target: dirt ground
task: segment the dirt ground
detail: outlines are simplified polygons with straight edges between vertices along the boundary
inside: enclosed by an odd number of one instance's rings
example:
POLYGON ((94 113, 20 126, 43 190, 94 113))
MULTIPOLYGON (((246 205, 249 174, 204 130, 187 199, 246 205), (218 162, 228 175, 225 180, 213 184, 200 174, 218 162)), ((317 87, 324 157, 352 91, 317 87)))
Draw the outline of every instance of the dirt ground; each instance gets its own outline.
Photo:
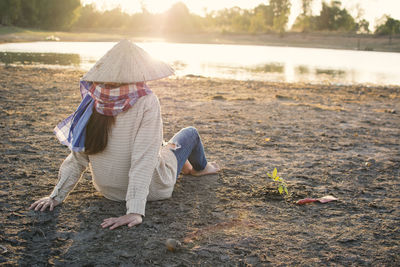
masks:
POLYGON ((133 228, 124 227, 111 231, 99 227, 105 217, 124 215, 126 204, 105 200, 91 185, 90 174, 86 173, 68 199, 54 211, 41 213, 28 210, 28 206, 35 200, 50 193, 57 180, 58 167, 68 153, 68 149, 59 144, 52 132, 54 126, 74 110, 80 101, 78 82, 83 73, 72 69, 59 70, 22 67, 0 67, 0 148, 1 152, 0 167, 0 265, 43 266, 47 265, 90 266, 193 266, 400 266, 400 195, 400 87, 345 86, 277 83, 223 80, 194 77, 171 78, 149 83, 161 101, 164 124, 164 136, 167 140, 182 127, 193 125, 198 129, 204 142, 208 158, 219 162, 222 167, 221 174, 198 178, 190 176, 180 176, 171 199, 147 204, 145 219, 140 226, 133 228), (272 172, 275 167, 287 182, 290 195, 285 197, 279 195, 275 186, 267 177, 266 172, 272 172), (296 200, 308 197, 320 197, 328 194, 337 197, 340 201, 323 204, 295 205, 296 200), (183 246, 175 252, 167 251, 164 243, 168 237, 181 241, 183 246))

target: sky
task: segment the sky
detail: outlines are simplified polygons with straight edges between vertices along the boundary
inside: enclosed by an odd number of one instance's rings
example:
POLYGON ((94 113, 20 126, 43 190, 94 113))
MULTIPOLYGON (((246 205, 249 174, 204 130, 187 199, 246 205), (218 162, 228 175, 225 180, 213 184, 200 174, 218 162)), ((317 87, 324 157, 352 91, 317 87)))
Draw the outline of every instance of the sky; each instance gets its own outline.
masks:
MULTIPOLYGON (((177 2, 182 2, 188 7, 191 12, 199 15, 203 15, 207 12, 237 6, 244 9, 251 9, 263 3, 268 3, 268 0, 260 1, 262 0, 80 0, 84 5, 86 4, 95 3, 98 8, 102 10, 111 9, 120 6, 126 13, 136 13, 141 12, 141 7, 143 6, 152 13, 161 13, 165 11, 177 2)), ((387 14, 396 19, 400 20, 400 0, 342 0, 342 7, 345 7, 355 18, 358 14, 361 7, 363 11, 362 17, 366 19, 370 22, 370 29, 374 29, 378 19, 387 14)), ((291 15, 289 19, 289 26, 292 24, 301 10, 301 0, 291 0, 292 7, 291 11, 291 15)), ((314 0, 313 11, 314 15, 319 14, 322 5, 320 0, 314 0)), ((325 0, 326 2, 330 2, 330 0, 325 0)))

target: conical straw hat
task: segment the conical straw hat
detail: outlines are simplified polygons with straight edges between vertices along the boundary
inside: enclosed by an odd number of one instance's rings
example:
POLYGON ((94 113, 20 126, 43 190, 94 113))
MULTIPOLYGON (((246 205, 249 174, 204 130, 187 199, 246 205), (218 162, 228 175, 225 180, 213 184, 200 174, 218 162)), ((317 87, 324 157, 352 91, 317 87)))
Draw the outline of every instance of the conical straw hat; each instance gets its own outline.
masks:
POLYGON ((94 82, 130 83, 154 80, 163 78, 171 75, 175 72, 168 64, 152 58, 149 54, 129 40, 123 40, 118 43, 101 58, 96 63, 83 77, 82 80, 94 82))

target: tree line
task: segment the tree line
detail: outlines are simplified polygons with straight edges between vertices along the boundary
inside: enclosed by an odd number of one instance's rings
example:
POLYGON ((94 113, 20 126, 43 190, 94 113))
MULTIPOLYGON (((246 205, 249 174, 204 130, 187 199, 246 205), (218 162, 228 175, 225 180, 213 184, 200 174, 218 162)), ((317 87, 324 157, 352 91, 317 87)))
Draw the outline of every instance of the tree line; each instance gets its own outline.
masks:
POLYGON ((3 25, 10 25, 24 27, 43 29, 58 29, 63 30, 70 29, 79 17, 81 6, 80 0, 0 0, 0 23, 3 25))
MULTIPOLYGON (((0 24, 5 25, 10 25, 48 30, 88 29, 93 30, 118 29, 135 33, 187 33, 210 32, 237 33, 270 33, 275 32, 282 33, 286 32, 291 7, 290 0, 270 0, 265 4, 261 4, 253 9, 242 9, 238 7, 209 12, 204 17, 190 13, 186 5, 180 2, 175 4, 168 10, 160 14, 152 14, 143 6, 141 12, 133 14, 127 14, 120 8, 104 11, 98 11, 94 5, 82 5, 80 0, 0 0, 0 24)), ((311 7, 314 0, 302 0, 302 11, 292 26, 291 31, 304 32, 318 32, 322 31, 352 33, 370 33, 369 22, 363 18, 361 10, 357 16, 353 17, 342 5, 340 1, 322 2, 322 9, 318 15, 312 15, 311 7)), ((391 35, 400 34, 400 21, 385 15, 377 26, 374 33, 380 35, 391 35)))

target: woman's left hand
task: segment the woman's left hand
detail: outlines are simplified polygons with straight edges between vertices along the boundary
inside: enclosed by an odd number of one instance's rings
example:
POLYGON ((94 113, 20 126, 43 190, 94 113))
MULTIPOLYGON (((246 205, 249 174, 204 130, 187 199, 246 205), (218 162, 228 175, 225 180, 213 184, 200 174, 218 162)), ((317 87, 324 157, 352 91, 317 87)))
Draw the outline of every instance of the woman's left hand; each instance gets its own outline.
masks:
POLYGON ((101 224, 102 228, 105 228, 110 227, 111 230, 116 228, 120 226, 127 225, 130 227, 141 224, 142 222, 142 216, 139 214, 131 213, 123 216, 104 219, 103 223, 101 224))

